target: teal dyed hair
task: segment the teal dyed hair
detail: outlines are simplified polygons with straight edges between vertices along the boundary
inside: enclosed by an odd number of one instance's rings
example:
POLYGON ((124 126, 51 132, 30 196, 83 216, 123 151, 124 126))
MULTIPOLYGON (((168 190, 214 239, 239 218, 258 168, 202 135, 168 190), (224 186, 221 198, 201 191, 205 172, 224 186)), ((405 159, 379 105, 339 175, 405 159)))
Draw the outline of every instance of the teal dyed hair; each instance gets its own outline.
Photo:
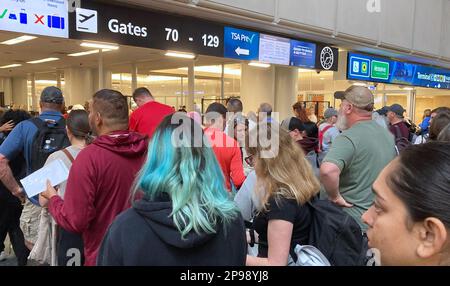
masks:
POLYGON ((172 123, 172 115, 167 116, 159 126, 154 134, 149 146, 147 160, 142 169, 136 182, 133 193, 141 191, 151 200, 157 197, 163 193, 167 193, 171 199, 173 209, 171 215, 176 226, 183 237, 193 230, 197 233, 215 233, 217 224, 222 221, 226 226, 238 215, 238 211, 225 188, 224 176, 212 149, 201 144, 197 147, 188 147, 194 146, 194 140, 199 140, 191 136, 195 128, 199 138, 205 140, 201 127, 190 118, 184 115, 176 114, 184 123, 182 127, 179 122, 172 123), (181 136, 177 136, 176 143, 181 143, 185 147, 174 147, 172 139, 172 135, 176 129, 185 131, 181 136))

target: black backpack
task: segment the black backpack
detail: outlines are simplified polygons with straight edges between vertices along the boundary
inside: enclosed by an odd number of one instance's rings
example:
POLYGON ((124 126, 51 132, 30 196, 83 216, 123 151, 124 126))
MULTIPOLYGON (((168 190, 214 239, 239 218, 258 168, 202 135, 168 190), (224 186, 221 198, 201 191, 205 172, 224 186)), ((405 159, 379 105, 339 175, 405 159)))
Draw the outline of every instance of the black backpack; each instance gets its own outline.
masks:
POLYGON ((33 172, 41 168, 42 168, 50 154, 70 146, 70 142, 67 136, 66 129, 65 119, 63 118, 56 122, 55 120, 46 120, 45 122, 39 118, 34 118, 29 120, 38 128, 38 130, 33 140, 31 152, 31 172, 33 172))
POLYGON ((313 199, 309 204, 312 216, 312 220, 308 244, 318 248, 328 260, 332 266, 364 266, 366 262, 366 256, 368 248, 367 241, 363 236, 361 228, 355 220, 338 206, 328 200, 313 199))
POLYGON ((405 149, 412 145, 411 139, 412 140, 413 140, 412 135, 410 132, 409 138, 402 137, 402 133, 401 135, 400 129, 397 125, 393 125, 395 130, 395 143, 397 154, 398 154, 404 150, 405 149))

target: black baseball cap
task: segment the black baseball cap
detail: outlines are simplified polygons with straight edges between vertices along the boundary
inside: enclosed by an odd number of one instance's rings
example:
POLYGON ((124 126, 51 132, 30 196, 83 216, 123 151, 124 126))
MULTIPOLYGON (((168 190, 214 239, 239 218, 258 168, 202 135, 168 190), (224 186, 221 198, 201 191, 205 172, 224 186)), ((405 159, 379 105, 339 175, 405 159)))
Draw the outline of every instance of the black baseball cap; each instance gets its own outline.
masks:
POLYGON ((42 91, 40 99, 41 102, 58 104, 62 104, 64 102, 64 98, 62 92, 59 88, 52 86, 48 86, 50 87, 47 87, 42 91))
POLYGON ((404 118, 404 116, 403 115, 406 110, 399 104, 394 104, 392 105, 388 107, 387 107, 389 112, 390 111, 394 113, 400 118, 404 118))
POLYGON ((290 132, 296 129, 301 132, 305 130, 305 126, 301 120, 295 117, 291 117, 282 121, 281 127, 290 132))

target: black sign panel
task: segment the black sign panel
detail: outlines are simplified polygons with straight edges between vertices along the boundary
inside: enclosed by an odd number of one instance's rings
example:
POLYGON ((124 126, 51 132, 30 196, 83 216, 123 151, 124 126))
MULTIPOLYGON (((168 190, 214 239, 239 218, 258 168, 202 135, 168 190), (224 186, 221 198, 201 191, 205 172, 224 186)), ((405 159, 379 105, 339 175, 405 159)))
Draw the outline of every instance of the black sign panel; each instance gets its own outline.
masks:
POLYGON ((316 53, 315 69, 322 70, 338 71, 339 50, 330 46, 325 45, 321 44, 317 44, 316 53))
POLYGON ((74 39, 89 40, 114 43, 133 46, 165 50, 172 50, 212 56, 223 57, 223 26, 209 22, 201 21, 191 17, 183 17, 140 10, 125 7, 106 5, 92 1, 82 1, 81 7, 69 15, 70 25, 69 38, 74 39))

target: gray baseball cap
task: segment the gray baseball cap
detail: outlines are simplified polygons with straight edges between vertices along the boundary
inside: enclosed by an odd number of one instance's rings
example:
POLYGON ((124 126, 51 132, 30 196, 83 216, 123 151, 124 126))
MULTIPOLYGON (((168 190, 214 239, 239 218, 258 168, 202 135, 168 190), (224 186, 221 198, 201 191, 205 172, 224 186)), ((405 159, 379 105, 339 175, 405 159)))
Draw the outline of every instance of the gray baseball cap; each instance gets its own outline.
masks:
POLYGON ((338 113, 336 109, 332 108, 328 108, 324 113, 324 118, 327 119, 332 117, 333 116, 338 116, 338 113))
POLYGON ((62 92, 59 88, 52 86, 48 87, 47 87, 42 91, 40 99, 41 102, 50 103, 61 104, 64 102, 64 98, 62 92))
POLYGON ((359 86, 351 86, 345 91, 338 91, 334 93, 334 97, 337 99, 344 100, 344 99, 348 101, 354 105, 359 108, 363 108, 372 107, 373 110, 374 98, 374 97, 372 93, 368 88, 359 86))

